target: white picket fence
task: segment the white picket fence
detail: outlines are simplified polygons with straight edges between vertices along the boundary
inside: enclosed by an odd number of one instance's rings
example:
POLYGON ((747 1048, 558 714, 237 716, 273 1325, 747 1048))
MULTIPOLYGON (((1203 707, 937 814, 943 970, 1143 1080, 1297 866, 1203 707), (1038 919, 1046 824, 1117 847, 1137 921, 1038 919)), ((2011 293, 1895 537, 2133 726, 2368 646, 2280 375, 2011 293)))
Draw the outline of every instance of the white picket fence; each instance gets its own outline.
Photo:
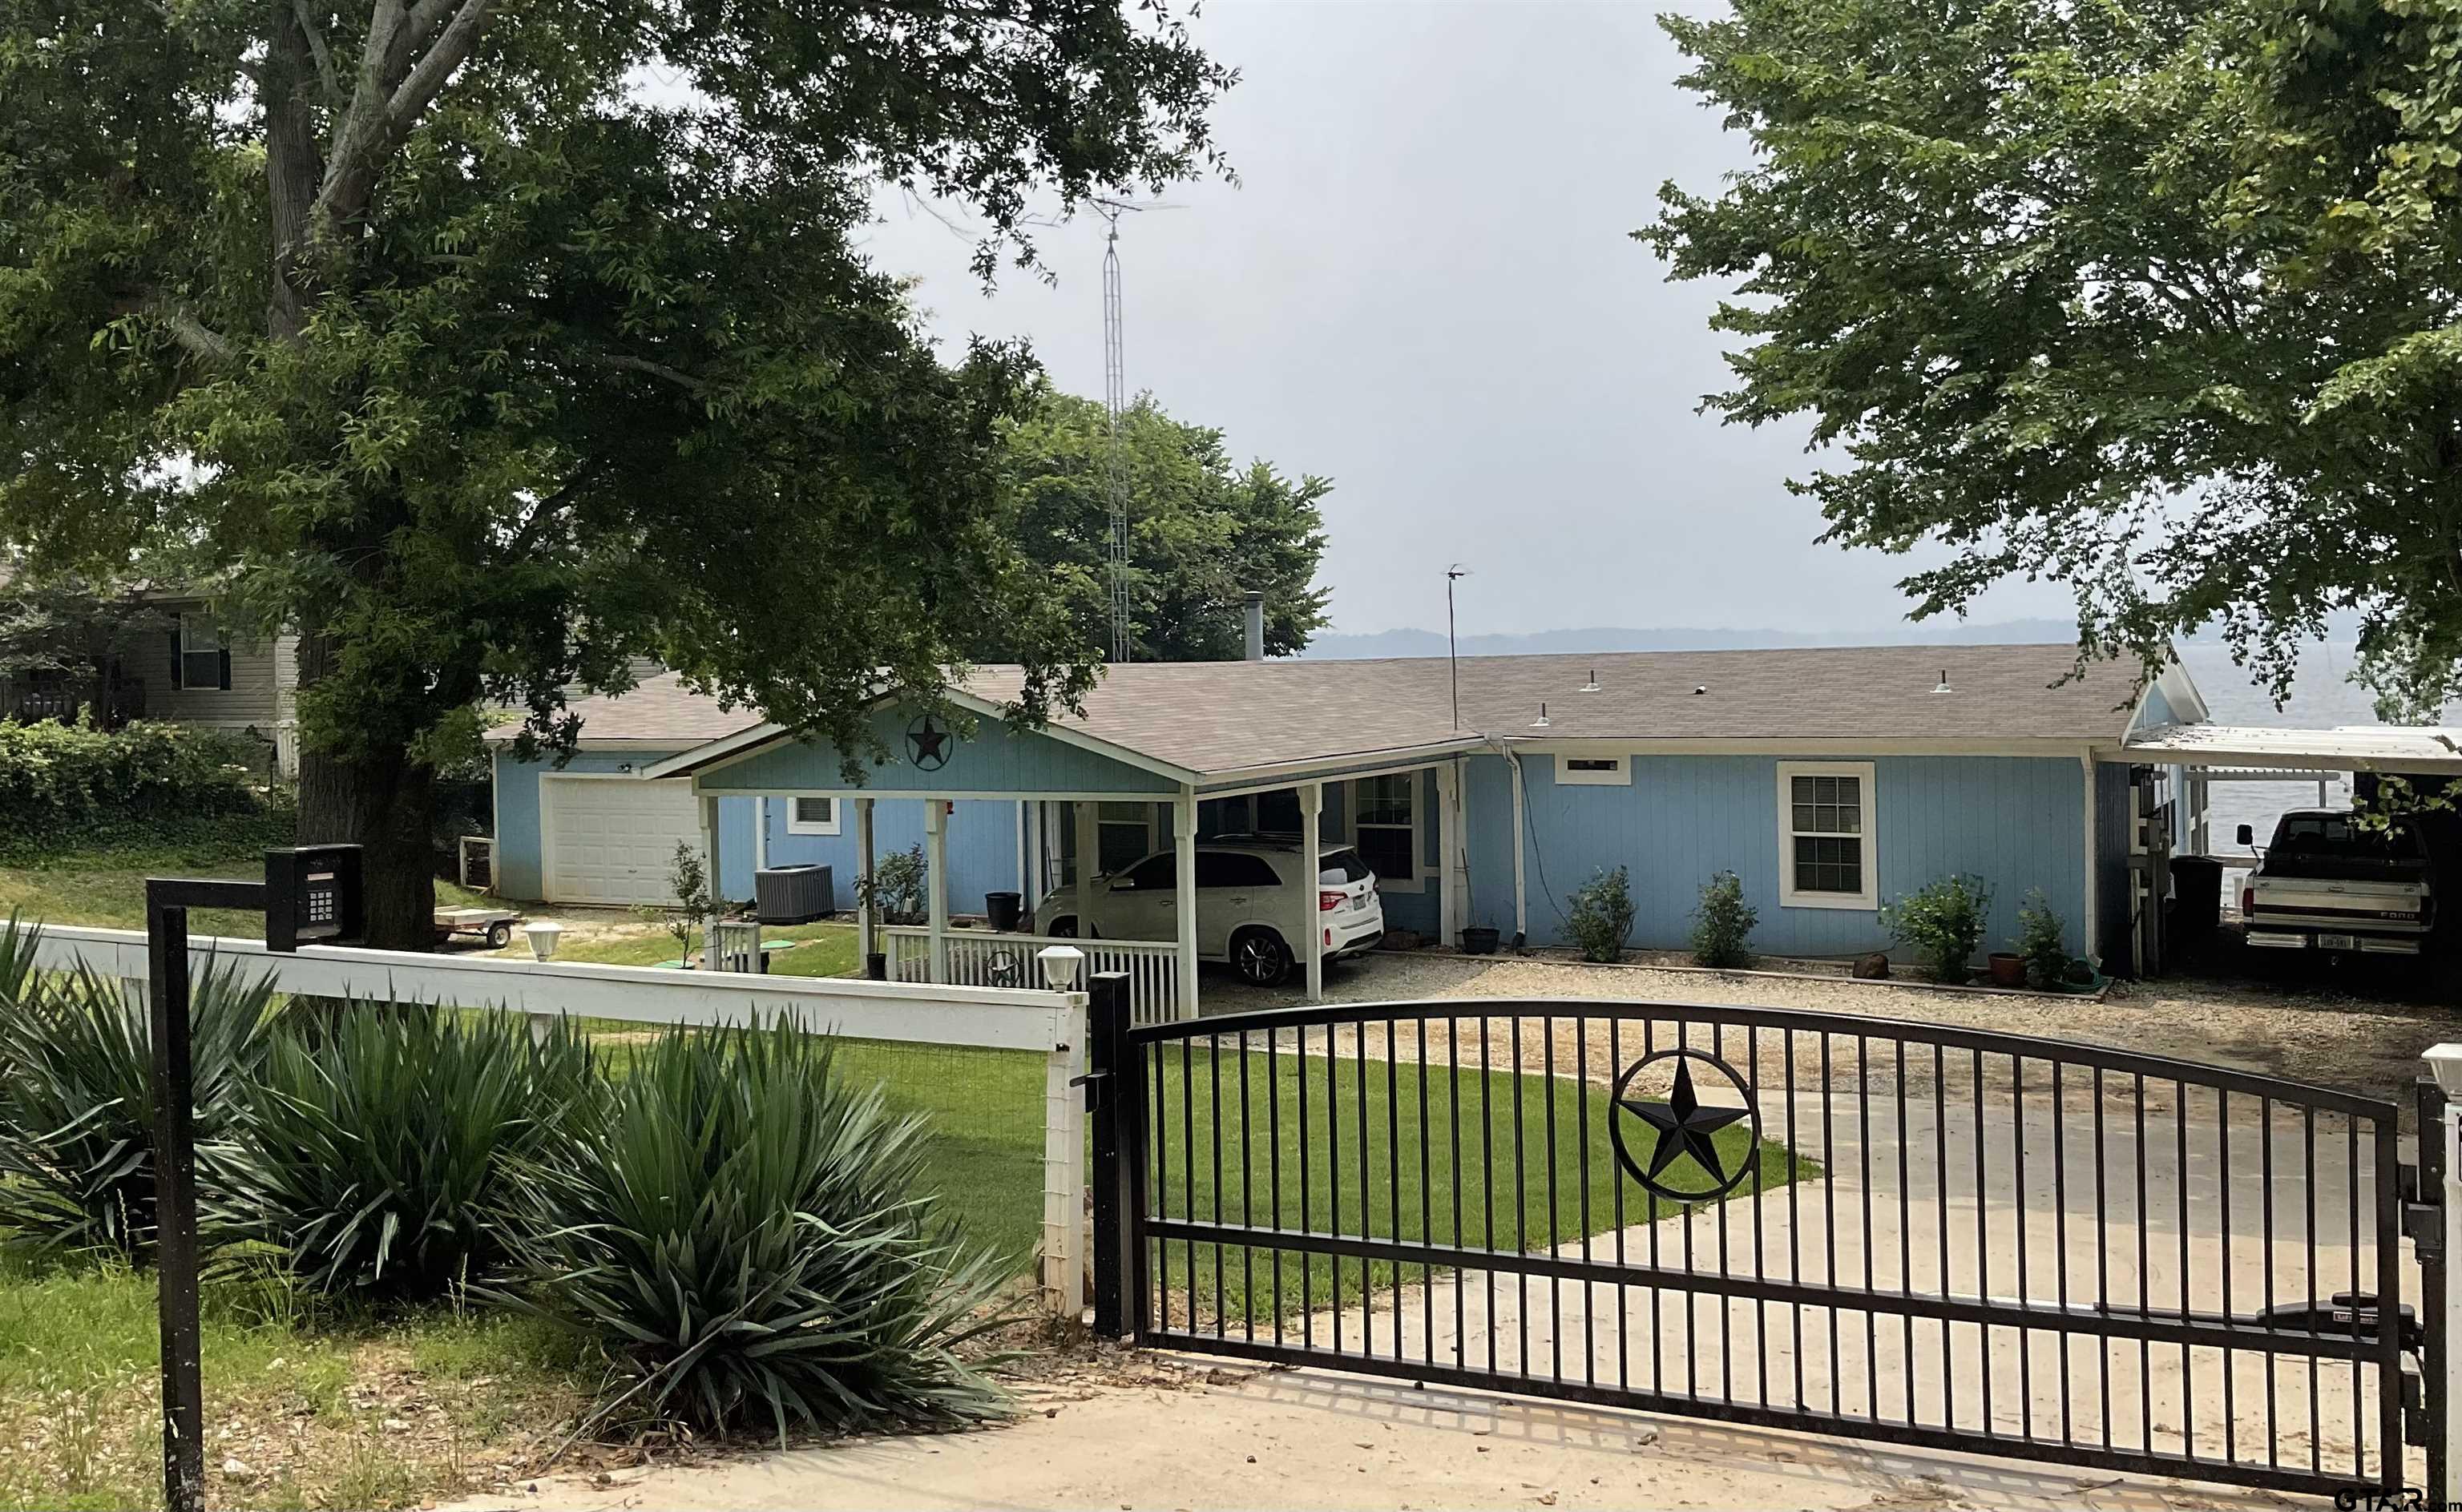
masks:
MULTIPOLYGON (((945 932, 949 983, 972 987, 1047 987, 1038 952, 1052 945, 1075 946, 1086 955, 1086 972, 1121 972, 1128 977, 1133 1021, 1139 1025, 1170 1022, 1179 1016, 1177 946, 1172 942, 1080 939, 955 929, 945 932)), ((888 975, 892 982, 923 983, 931 980, 929 928, 893 924, 882 929, 888 975)))
MULTIPOLYGON (((431 956, 347 947, 306 947, 292 955, 268 951, 261 940, 191 937, 192 971, 215 962, 270 972, 283 993, 499 1008, 538 1018, 562 1014, 659 1025, 794 1021, 814 1031, 883 1041, 1034 1051, 1045 1055, 1044 1218, 1039 1270, 1046 1305, 1057 1315, 1074 1319, 1083 1308, 1086 1256, 1084 1102, 1073 1082, 1086 1072, 1086 993, 1071 991, 776 976, 479 957, 431 956)), ((79 962, 141 995, 148 976, 146 939, 141 932, 57 926, 44 928, 35 960, 45 969, 69 969, 79 962)))

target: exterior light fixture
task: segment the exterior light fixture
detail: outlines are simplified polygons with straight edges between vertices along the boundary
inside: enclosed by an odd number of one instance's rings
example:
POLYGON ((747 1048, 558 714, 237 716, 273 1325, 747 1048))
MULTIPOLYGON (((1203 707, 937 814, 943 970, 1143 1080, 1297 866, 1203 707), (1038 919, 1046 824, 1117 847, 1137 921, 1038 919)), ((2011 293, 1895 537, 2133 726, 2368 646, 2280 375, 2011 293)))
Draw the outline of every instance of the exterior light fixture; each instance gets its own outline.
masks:
POLYGON ((541 961, 549 961, 556 951, 564 926, 553 920, 538 920, 526 923, 525 932, 535 959, 541 961))
POLYGON ((1050 945, 1036 953, 1049 989, 1066 992, 1075 989, 1086 960, 1082 949, 1069 945, 1050 945))

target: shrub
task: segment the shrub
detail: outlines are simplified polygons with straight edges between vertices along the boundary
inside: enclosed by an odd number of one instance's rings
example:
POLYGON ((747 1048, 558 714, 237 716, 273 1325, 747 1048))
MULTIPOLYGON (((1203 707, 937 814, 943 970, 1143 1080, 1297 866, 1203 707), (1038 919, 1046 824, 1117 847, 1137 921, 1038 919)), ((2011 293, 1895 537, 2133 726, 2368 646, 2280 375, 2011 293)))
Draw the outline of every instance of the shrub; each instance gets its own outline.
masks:
MULTIPOLYGON (((72 973, 31 980, 0 1021, 0 1222, 46 1247, 114 1252, 138 1260, 150 1258, 155 1227, 150 1025, 143 1007, 123 997, 119 983, 81 966, 72 973)), ((194 1130, 201 1144, 223 1138, 242 1108, 241 1086, 262 1060, 272 991, 270 977, 248 981, 231 965, 202 972, 192 983, 191 1014, 195 1097, 194 1130)))
POLYGON ((0 854, 21 860, 73 850, 210 840, 228 848, 256 842, 283 843, 293 824, 287 797, 250 770, 254 744, 231 733, 140 722, 108 733, 86 724, 0 722, 0 854))
POLYGON ((553 1139, 515 1184, 509 1219, 514 1285, 488 1292, 599 1342, 629 1384, 594 1415, 601 1423, 621 1407, 714 1430, 763 1420, 784 1437, 790 1421, 828 1431, 956 1425, 1003 1415, 1006 1395, 956 1350, 966 1338, 1008 1320, 980 1316, 1003 1281, 989 1251, 966 1252, 920 1181, 925 1132, 919 1119, 891 1117, 876 1089, 858 1088, 834 1069, 829 1043, 784 1023, 772 1028, 670 1029, 639 1052, 598 1113, 553 1139))
POLYGON ((857 877, 856 892, 859 904, 869 902, 876 904, 882 923, 910 924, 924 922, 928 908, 928 865, 919 843, 904 851, 891 853, 876 859, 871 878, 857 877))
POLYGON ((273 1247, 291 1275, 313 1290, 415 1300, 443 1296, 455 1284, 486 1272, 502 1259, 493 1217, 512 1160, 536 1152, 587 1104, 592 1069, 586 1043, 564 1020, 536 1044, 523 1016, 358 1003, 311 1036, 288 1026, 274 1034, 231 1140, 211 1152, 214 1189, 200 1222, 212 1242, 255 1242, 273 1247))
POLYGON ((1993 892, 1979 877, 1954 873, 1883 906, 1879 921, 1893 940, 1913 951, 1922 969, 1933 981, 1954 984, 1965 983, 1969 975, 1971 958, 1982 939, 1993 892))
POLYGON ((1695 921, 1692 941, 1695 963, 1711 968, 1742 968, 1751 965, 1755 958, 1749 947, 1749 938, 1758 921, 1758 912, 1745 902, 1739 877, 1734 872, 1720 872, 1703 884, 1693 918, 1695 921))
POLYGON ((2051 990, 2063 983, 2071 959, 2064 944, 2064 921, 2051 908, 2040 888, 2030 890, 2019 913, 2019 930, 2013 943, 2024 961, 2027 983, 2037 990, 2051 990))
POLYGON ((1610 871, 1601 871, 1571 895, 1567 930, 1586 961, 1610 963, 1621 958, 1634 919, 1635 910, 1630 895, 1627 870, 1620 866, 1610 871))

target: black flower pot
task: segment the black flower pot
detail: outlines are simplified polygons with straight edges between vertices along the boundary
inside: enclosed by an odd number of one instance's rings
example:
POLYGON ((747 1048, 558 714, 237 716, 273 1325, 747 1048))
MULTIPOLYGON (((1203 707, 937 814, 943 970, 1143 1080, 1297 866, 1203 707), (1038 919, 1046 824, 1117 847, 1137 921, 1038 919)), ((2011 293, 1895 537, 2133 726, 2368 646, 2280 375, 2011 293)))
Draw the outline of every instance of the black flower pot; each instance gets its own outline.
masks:
POLYGON ((1500 939, 1499 931, 1491 927, 1475 926, 1465 928, 1459 937, 1463 954, 1474 956, 1484 956, 1496 954, 1500 939))

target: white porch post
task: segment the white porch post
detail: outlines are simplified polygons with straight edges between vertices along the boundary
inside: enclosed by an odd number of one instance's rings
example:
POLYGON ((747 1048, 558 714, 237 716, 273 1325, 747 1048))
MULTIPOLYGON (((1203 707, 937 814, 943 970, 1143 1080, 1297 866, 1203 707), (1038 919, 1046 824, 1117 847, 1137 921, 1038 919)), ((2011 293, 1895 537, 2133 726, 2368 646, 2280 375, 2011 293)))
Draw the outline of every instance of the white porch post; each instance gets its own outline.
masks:
POLYGON ((1184 1020, 1198 1017, 1198 903, 1196 853, 1197 801, 1194 788, 1182 787, 1174 803, 1174 839, 1176 882, 1174 897, 1177 931, 1177 1016, 1184 1020))
POLYGON ((949 981, 947 943, 948 914, 946 829, 947 825, 947 804, 939 798, 927 798, 926 807, 927 888, 930 980, 937 984, 949 981))
POLYGON ((1527 917, 1525 873, 1527 845, 1526 838, 1525 796, 1518 755, 1508 749, 1505 754, 1509 781, 1512 790, 1512 869, 1514 892, 1514 942, 1517 947, 1527 938, 1527 917))
POLYGON ((872 893, 872 881, 876 864, 875 816, 875 799, 861 796, 854 801, 858 845, 858 950, 862 968, 868 970, 871 957, 880 950, 877 903, 872 893))
POLYGON ((1298 790, 1302 821, 1302 853, 1300 903, 1307 996, 1310 1002, 1322 1001, 1324 983, 1322 934, 1316 881, 1320 869, 1323 782, 1314 781, 1302 785, 1298 790))
POLYGON ((1075 886, 1078 939, 1091 939, 1095 906, 1095 878, 1099 850, 1098 810, 1094 804, 1084 801, 1071 802, 1076 871, 1075 886))
POLYGON ((721 840, 720 799, 713 795, 703 795, 700 800, 703 860, 711 913, 703 919, 703 970, 717 970, 723 963, 717 939, 717 925, 723 909, 721 840))

